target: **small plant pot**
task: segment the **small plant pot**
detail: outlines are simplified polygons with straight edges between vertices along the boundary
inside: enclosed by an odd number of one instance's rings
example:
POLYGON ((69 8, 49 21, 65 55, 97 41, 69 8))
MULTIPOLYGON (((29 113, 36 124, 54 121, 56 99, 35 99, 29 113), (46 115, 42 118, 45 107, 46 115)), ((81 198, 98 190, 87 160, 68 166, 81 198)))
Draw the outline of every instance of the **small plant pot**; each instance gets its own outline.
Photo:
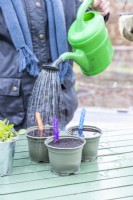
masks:
POLYGON ((10 140, 12 141, 4 142, 0 142, 0 176, 5 176, 11 173, 12 173, 13 169, 13 164, 15 149, 16 141, 14 140, 10 140))
POLYGON ((58 141, 54 141, 54 138, 52 137, 45 140, 45 145, 47 146, 48 150, 51 168, 51 169, 53 172, 54 173, 61 176, 66 176, 71 174, 75 174, 79 172, 80 171, 80 167, 82 151, 85 142, 84 138, 80 138, 76 136, 60 136, 60 138, 58 141))
MULTIPOLYGON (((83 129, 83 137, 84 137, 86 141, 86 145, 85 143, 82 153, 82 161, 91 161, 96 159, 97 158, 99 143, 100 138, 102 133, 101 129, 97 128, 98 127, 88 126, 84 126, 83 129)), ((69 128, 67 129, 69 130, 67 130, 70 135, 78 135, 78 126, 74 126, 69 128)))
POLYGON ((35 162, 49 162, 49 160, 48 151, 46 145, 44 145, 44 142, 48 137, 53 135, 53 127, 51 126, 44 126, 44 130, 43 131, 39 131, 38 126, 33 126, 35 127, 28 128, 27 131, 26 138, 27 136, 28 143, 29 155, 31 160, 35 162))

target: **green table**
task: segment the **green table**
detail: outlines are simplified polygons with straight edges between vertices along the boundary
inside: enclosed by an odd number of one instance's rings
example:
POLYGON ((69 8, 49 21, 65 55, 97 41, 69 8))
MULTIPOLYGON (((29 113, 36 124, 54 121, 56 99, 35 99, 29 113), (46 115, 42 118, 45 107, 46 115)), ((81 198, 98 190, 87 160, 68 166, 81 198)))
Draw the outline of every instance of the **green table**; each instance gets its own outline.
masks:
POLYGON ((14 169, 12 174, 8 176, 4 177, 0 177, 0 200, 39 200, 43 199, 66 200, 113 200, 117 199, 124 200, 133 200, 133 129, 129 129, 115 130, 106 130, 101 137, 97 160, 91 162, 87 162, 81 163, 81 169, 79 174, 64 177, 60 177, 54 174, 50 171, 50 167, 49 163, 37 163, 33 162, 29 159, 29 155, 28 150, 26 136, 21 136, 17 143, 14 162, 14 169))

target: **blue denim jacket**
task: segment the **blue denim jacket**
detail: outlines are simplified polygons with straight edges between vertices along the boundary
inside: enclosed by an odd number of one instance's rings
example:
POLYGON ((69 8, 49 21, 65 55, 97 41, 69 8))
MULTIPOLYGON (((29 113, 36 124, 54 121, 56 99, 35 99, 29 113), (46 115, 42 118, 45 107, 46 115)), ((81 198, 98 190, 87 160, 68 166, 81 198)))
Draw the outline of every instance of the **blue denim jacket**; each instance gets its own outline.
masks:
MULTIPOLYGON (((29 99, 31 95, 31 93, 35 80, 35 78, 29 75, 27 72, 21 73, 18 72, 18 54, 13 44, 6 25, 3 15, 0 9, 0 119, 4 119, 7 118, 10 122, 16 124, 14 125, 19 125, 23 123, 25 118, 27 105, 29 99)), ((39 64, 40 68, 43 63, 47 63, 51 61, 49 45, 48 31, 47 14, 45 2, 44 0, 23 0, 24 9, 26 13, 31 34, 32 38, 34 52, 39 60, 39 64)), ((75 18, 77 9, 80 4, 80 0, 62 0, 65 14, 67 31, 75 18)), ((67 105, 70 109, 72 117, 74 112, 77 107, 77 103, 76 96, 72 97, 73 100, 73 97, 75 101, 71 106, 71 98, 68 91, 68 100, 67 105)), ((73 85, 75 80, 71 80, 73 85)), ((72 92, 74 92, 72 87, 72 92)))

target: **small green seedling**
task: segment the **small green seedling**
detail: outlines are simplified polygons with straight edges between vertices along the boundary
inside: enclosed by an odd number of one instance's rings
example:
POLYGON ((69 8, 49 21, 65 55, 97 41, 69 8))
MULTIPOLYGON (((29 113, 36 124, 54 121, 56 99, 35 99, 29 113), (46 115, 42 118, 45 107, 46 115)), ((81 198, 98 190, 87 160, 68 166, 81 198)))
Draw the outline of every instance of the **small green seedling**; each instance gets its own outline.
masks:
POLYGON ((15 140, 17 136, 21 134, 25 134, 26 132, 26 130, 24 129, 19 130, 18 133, 16 130, 15 132, 14 125, 15 124, 10 124, 8 120, 6 119, 4 120, 0 120, 0 142, 8 142, 10 140, 15 140))

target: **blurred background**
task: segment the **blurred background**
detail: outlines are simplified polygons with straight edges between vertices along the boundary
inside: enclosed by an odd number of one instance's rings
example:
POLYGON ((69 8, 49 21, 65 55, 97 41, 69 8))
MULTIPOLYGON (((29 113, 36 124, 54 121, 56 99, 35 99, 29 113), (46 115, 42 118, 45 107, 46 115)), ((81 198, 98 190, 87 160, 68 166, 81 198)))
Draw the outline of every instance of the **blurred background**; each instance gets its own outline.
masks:
POLYGON ((109 21, 106 23, 110 37, 112 43, 114 48, 114 56, 113 60, 111 64, 105 71, 98 75, 90 77, 83 75, 80 71, 79 67, 75 65, 74 67, 76 78, 76 88, 78 96, 79 107, 86 107, 101 108, 114 109, 122 111, 133 110, 133 42, 130 42, 122 37, 119 32, 119 14, 122 12, 129 12, 129 11, 133 12, 133 0, 128 0, 126 6, 125 3, 126 0, 110 0, 111 8, 109 21))

